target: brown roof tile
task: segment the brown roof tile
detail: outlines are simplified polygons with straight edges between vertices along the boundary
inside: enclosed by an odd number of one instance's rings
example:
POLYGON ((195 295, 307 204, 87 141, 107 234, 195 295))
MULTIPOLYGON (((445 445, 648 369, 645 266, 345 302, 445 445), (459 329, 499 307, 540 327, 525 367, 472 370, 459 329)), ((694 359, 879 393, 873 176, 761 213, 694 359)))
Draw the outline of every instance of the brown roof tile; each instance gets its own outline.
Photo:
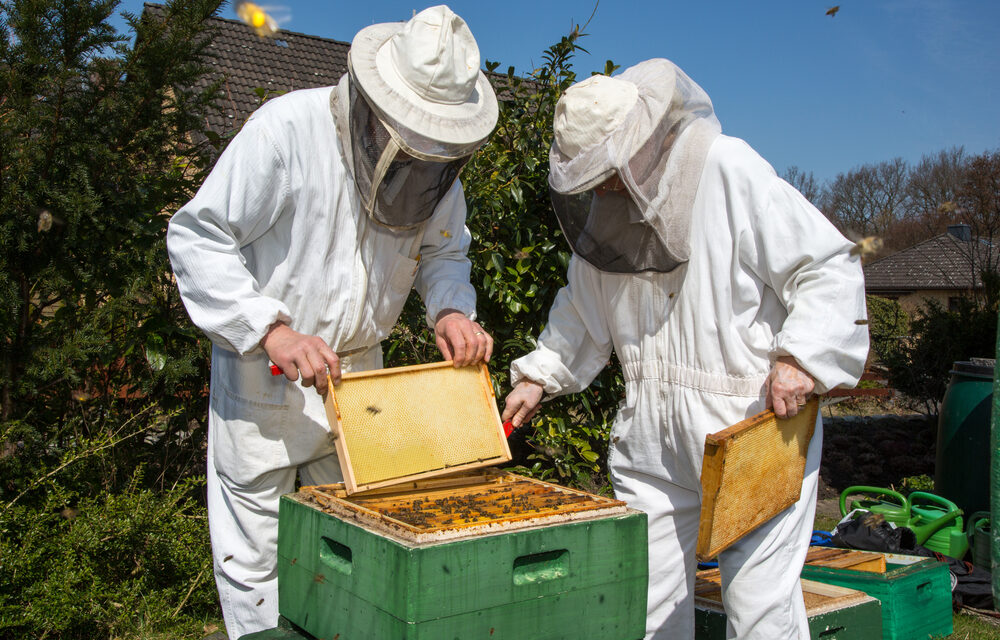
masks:
MULTIPOLYGON (((282 30, 273 38, 258 37, 250 27, 237 20, 216 17, 208 20, 209 27, 213 30, 213 41, 210 47, 214 59, 211 64, 217 71, 204 84, 223 77, 223 112, 209 117, 209 128, 222 135, 239 129, 248 117, 263 102, 257 94, 257 89, 278 93, 299 89, 335 85, 347 69, 347 54, 350 43, 282 30)), ((163 10, 162 4, 145 3, 144 11, 161 17, 163 10)))
POLYGON ((903 292, 923 290, 966 290, 982 286, 977 269, 973 268, 973 256, 978 264, 989 251, 989 244, 976 239, 963 241, 948 232, 922 242, 901 251, 865 265, 864 270, 866 289, 869 293, 903 292))
MULTIPOLYGON (((263 103, 257 89, 281 94, 293 90, 335 85, 347 70, 347 54, 351 43, 282 30, 273 38, 258 37, 250 27, 238 20, 215 17, 207 21, 214 34, 210 50, 214 59, 211 64, 217 71, 202 82, 202 87, 222 77, 224 98, 221 113, 208 116, 208 126, 219 135, 232 133, 240 128, 252 112, 263 103)), ((509 95, 507 75, 485 72, 501 100, 509 95)), ((163 5, 145 2, 144 12, 157 16, 163 16, 163 5)), ((530 80, 524 80, 529 90, 536 84, 530 80)))

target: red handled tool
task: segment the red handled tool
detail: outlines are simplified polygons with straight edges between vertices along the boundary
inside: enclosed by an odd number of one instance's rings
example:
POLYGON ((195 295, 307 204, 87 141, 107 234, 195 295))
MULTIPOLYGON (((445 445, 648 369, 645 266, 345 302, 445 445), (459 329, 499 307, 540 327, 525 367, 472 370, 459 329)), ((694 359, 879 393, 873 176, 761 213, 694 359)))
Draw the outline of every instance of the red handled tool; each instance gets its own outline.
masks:
POLYGON ((505 433, 505 437, 509 438, 513 431, 514 427, 512 421, 507 421, 503 423, 503 428, 505 433))
POLYGON ((281 375, 284 373, 282 369, 275 364, 271 363, 273 364, 270 364, 270 371, 272 376, 276 376, 281 375))

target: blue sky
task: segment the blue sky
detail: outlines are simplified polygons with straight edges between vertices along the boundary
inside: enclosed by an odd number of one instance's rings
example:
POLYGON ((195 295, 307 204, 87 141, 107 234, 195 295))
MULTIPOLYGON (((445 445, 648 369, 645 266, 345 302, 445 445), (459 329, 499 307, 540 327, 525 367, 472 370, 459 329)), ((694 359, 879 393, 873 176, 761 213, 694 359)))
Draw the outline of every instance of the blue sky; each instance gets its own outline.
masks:
MULTIPOLYGON (((1000 3, 995 0, 842 0, 834 17, 825 14, 838 0, 722 0, 678 3, 671 0, 602 0, 580 42, 590 53, 579 53, 574 68, 581 77, 602 69, 609 58, 623 68, 650 57, 671 58, 709 93, 725 133, 745 139, 781 172, 793 164, 824 182, 861 165, 900 157, 911 163, 943 149, 962 145, 970 155, 1000 149, 1000 3)), ((594 12, 594 2, 561 0, 452 0, 448 5, 467 21, 478 41, 483 58, 524 73, 541 63, 543 51, 594 12)), ((281 3, 262 1, 285 29, 349 42, 360 28, 373 23, 404 20, 427 5, 393 0, 291 0, 281 3)), ((142 0, 123 0, 120 9, 141 11, 142 0)), ((222 8, 221 17, 236 18, 230 3, 222 8)))

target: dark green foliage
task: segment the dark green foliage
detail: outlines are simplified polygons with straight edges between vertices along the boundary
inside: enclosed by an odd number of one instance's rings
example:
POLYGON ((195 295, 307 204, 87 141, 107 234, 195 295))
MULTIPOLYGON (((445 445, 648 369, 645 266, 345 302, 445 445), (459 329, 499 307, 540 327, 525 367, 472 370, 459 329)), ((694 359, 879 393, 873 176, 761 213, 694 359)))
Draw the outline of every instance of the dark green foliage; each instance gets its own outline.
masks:
POLYGON ((0 2, 0 276, 0 435, 0 499, 23 490, 30 465, 42 467, 59 457, 69 441, 98 437, 107 425, 125 421, 151 400, 169 414, 155 443, 125 451, 111 467, 124 472, 101 477, 104 490, 121 484, 139 462, 150 465, 149 481, 165 482, 189 471, 176 463, 192 455, 176 445, 205 419, 204 387, 207 376, 206 341, 190 326, 173 285, 164 242, 168 213, 177 208, 203 180, 212 150, 200 133, 218 89, 193 89, 206 71, 204 22, 217 10, 220 0, 177 0, 165 6, 163 19, 130 16, 135 46, 107 23, 117 3, 111 0, 7 0, 0 2))
POLYGON ((902 341, 909 333, 909 316, 897 301, 875 296, 866 296, 866 300, 869 324, 870 346, 872 352, 880 361, 885 362, 900 348, 902 341))
MULTIPOLYGON (((570 252, 551 209, 548 185, 548 158, 555 105, 563 91, 577 80, 571 64, 580 34, 576 30, 544 53, 544 65, 526 78, 516 76, 511 67, 497 89, 502 98, 498 126, 489 141, 463 170, 462 179, 469 206, 468 226, 472 234, 472 282, 478 293, 478 319, 497 341, 490 366, 498 396, 501 400, 509 392, 508 375, 510 361, 534 349, 534 340, 542 330, 556 292, 564 285, 570 252)), ((608 366, 588 392, 547 402, 535 422, 531 440, 533 452, 519 460, 519 471, 596 491, 605 490, 607 440, 611 421, 624 390, 618 366, 608 366)), ((437 360, 439 356, 416 296, 411 296, 400 324, 386 344, 386 359, 389 366, 437 360)), ((499 64, 487 61, 487 68, 493 72, 499 64)), ((615 66, 609 61, 605 71, 612 72, 615 66)))
POLYGON ((950 380, 949 373, 955 361, 967 361, 971 358, 995 358, 997 310, 968 299, 959 299, 955 310, 949 311, 935 300, 927 300, 910 322, 909 333, 895 339, 876 340, 873 327, 873 345, 879 358, 888 369, 890 386, 905 394, 915 405, 926 413, 936 414, 950 380))
POLYGON ((203 474, 206 407, 207 341, 190 325, 173 284, 164 242, 168 217, 203 181, 213 150, 201 129, 219 91, 203 82, 208 37, 204 26, 222 0, 176 0, 165 5, 160 18, 128 16, 132 34, 120 35, 107 22, 118 0, 0 0, 0 638, 88 639, 154 632, 168 625, 167 637, 199 637, 205 616, 218 616, 203 509, 192 500, 191 478, 203 474))
POLYGON ((167 627, 171 632, 200 638, 205 618, 218 614, 204 509, 189 497, 193 486, 188 483, 158 494, 142 488, 139 474, 121 493, 82 499, 71 509, 63 505, 73 498, 56 487, 39 507, 15 506, 0 512, 0 557, 4 558, 0 578, 0 638, 69 638, 88 640, 141 633, 144 638, 167 627))

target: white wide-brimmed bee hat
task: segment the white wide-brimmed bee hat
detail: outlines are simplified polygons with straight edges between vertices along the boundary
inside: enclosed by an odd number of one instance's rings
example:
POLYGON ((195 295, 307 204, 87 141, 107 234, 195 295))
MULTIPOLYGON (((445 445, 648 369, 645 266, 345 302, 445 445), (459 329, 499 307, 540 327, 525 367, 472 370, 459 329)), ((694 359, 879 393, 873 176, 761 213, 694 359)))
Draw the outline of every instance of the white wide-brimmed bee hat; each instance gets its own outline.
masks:
POLYGON ((349 67, 360 89, 382 116, 421 136, 454 146, 475 145, 485 140, 496 125, 498 114, 497 96, 480 67, 479 48, 467 24, 447 6, 441 5, 425 9, 406 22, 376 24, 362 29, 353 40, 348 58, 349 67))

